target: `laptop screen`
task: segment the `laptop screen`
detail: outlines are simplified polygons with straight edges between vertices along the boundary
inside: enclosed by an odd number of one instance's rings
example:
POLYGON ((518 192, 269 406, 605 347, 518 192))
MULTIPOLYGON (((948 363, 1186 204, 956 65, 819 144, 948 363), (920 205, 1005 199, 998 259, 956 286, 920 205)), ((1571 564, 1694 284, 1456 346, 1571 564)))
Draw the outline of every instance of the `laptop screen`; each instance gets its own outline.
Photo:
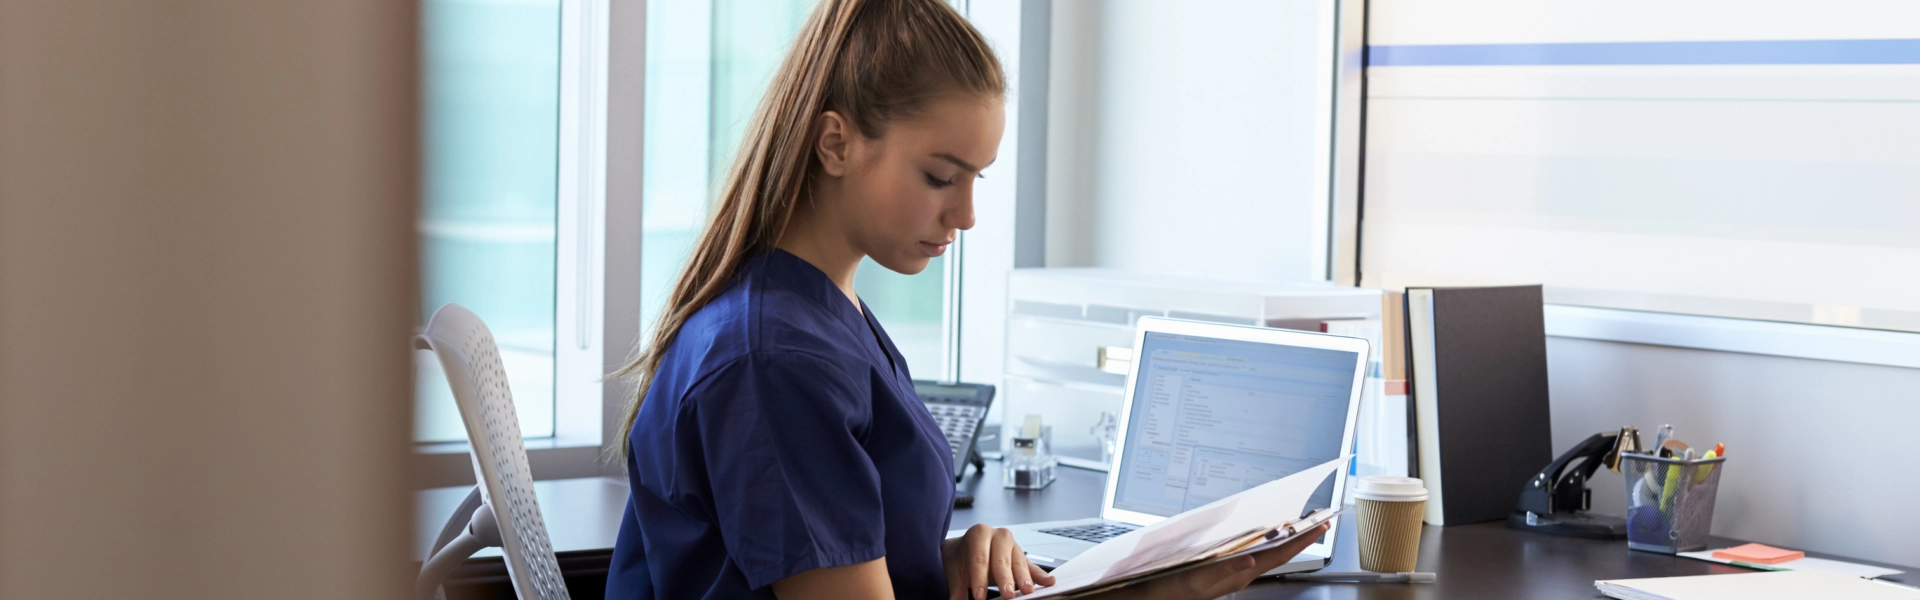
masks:
MULTIPOLYGON (((1170 516, 1342 456, 1341 446, 1358 356, 1353 352, 1191 336, 1148 331, 1135 355, 1139 363, 1112 507, 1159 516, 1170 516)), ((1311 499, 1306 510, 1328 507, 1332 499, 1332 478, 1311 499)))

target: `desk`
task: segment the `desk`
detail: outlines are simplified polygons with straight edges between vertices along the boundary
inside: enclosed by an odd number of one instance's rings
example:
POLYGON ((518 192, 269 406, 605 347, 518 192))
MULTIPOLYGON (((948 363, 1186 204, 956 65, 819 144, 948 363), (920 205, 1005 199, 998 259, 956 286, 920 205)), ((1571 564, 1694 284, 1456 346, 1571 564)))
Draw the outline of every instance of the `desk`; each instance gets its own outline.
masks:
MULTIPOLYGON (((535 491, 551 542, 571 596, 576 600, 598 599, 604 597, 606 576, 629 491, 625 479, 581 478, 535 482, 535 491)), ((449 576, 445 583, 448 600, 516 599, 499 548, 489 548, 478 553, 449 576)), ((423 557, 449 515, 469 493, 471 486, 423 490, 416 493, 416 542, 413 557, 423 557)))
MULTIPOLYGON (((1597 598, 1593 580, 1753 572, 1746 569, 1678 557, 1627 551, 1622 541, 1608 542, 1545 535, 1508 529, 1501 522, 1425 529, 1422 536, 1419 569, 1438 573, 1439 583, 1430 585, 1309 583, 1269 581, 1257 583, 1231 598, 1317 599, 1597 598)), ((624 481, 600 478, 536 482, 536 489, 555 549, 575 599, 600 598, 604 593, 604 579, 627 494, 624 481)), ((962 529, 981 522, 996 525, 1096 516, 1103 491, 1105 474, 1073 468, 1059 468, 1057 481, 1041 492, 1000 488, 1000 463, 988 460, 986 473, 975 475, 970 471, 960 486, 975 495, 974 507, 954 511, 951 528, 962 529)), ((449 582, 450 599, 512 597, 505 584, 505 573, 496 551, 469 561, 449 582)), ((422 554, 450 510, 466 493, 465 487, 422 491, 418 497, 422 520, 418 527, 422 554)), ((1358 571, 1357 544, 1351 519, 1343 523, 1331 571, 1358 571)), ((1920 586, 1920 570, 1809 552, 1812 556, 1878 564, 1908 572, 1887 579, 1920 586)), ((1713 547, 1735 546, 1745 541, 1715 537, 1713 547)))

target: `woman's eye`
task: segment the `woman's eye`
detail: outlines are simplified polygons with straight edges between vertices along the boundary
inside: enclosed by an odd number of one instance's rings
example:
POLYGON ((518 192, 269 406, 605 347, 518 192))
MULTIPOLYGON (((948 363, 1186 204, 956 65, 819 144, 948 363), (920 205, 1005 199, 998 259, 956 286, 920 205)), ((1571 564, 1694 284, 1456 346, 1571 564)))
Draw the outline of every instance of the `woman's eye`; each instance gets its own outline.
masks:
POLYGON ((935 189, 945 188, 954 184, 954 181, 940 179, 929 173, 925 175, 927 183, 935 189))

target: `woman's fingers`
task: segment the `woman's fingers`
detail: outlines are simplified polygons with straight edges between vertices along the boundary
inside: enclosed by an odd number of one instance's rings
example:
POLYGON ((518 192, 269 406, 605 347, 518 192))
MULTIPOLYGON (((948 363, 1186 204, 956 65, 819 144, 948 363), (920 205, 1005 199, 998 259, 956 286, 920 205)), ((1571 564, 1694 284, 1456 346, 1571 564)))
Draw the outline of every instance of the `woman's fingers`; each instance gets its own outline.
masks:
POLYGON ((1310 531, 1273 549, 1257 553, 1252 557, 1257 561, 1258 573, 1263 573, 1284 564, 1321 538, 1327 529, 1327 525, 1323 524, 1310 531))
POLYGON ((1218 564, 1209 575, 1199 575, 1189 578, 1187 587, 1191 598, 1214 598, 1240 589, 1256 575, 1255 562, 1251 557, 1237 557, 1218 564))
POLYGON ((967 588, 963 562, 954 560, 956 553, 963 552, 966 547, 964 536, 958 538, 946 540, 943 544, 943 567, 949 589, 948 600, 967 600, 967 588))
POLYGON ((1042 568, 1029 562, 1028 567, 1033 582, 1040 585, 1053 585, 1056 579, 1049 573, 1042 568))
MULTIPOLYGON (((949 600, 985 600, 989 584, 999 586, 1001 597, 1008 598, 1035 593, 1037 585, 1054 585, 1055 578, 1028 560, 1009 530, 979 524, 970 528, 958 542, 961 560, 948 562, 949 600)), ((1278 547, 1248 556, 1238 557, 1149 584, 1146 597, 1214 598, 1242 589, 1260 575, 1287 562, 1324 535, 1327 526, 1321 526, 1278 547)))
POLYGON ((964 593, 965 587, 952 565, 950 561, 946 563, 945 572, 949 590, 948 600, 966 600, 964 593))
POLYGON ((1021 565, 1016 569, 1023 582, 1023 593, 1031 593, 1041 586, 1050 583, 1051 579, 1044 570, 1033 564, 1023 552, 1019 556, 1021 565))
POLYGON ((950 557, 945 566, 949 589, 949 600, 985 600, 988 585, 998 586, 1002 597, 1012 597, 1034 593, 1039 586, 1055 584, 1055 578, 1028 560, 1010 530, 979 524, 970 528, 958 539, 950 540, 944 552, 950 557))
POLYGON ((1202 597, 1209 598, 1221 596, 1241 590, 1266 571, 1268 567, 1263 566, 1255 556, 1242 556, 1229 562, 1227 573, 1212 582, 1210 587, 1202 597))
POLYGON ((1033 564, 1026 556, 1023 551, 1016 544, 1013 555, 1015 559, 1014 573, 1019 580, 1020 590, 1022 595, 1034 593, 1039 585, 1050 584, 1052 578, 1042 569, 1033 564))
POLYGON ((999 588, 1001 597, 1011 597, 1020 589, 1013 573, 1013 555, 1020 552, 1009 530, 999 527, 993 532, 991 559, 992 579, 999 588))
MULTIPOLYGON (((947 600, 970 600, 966 568, 961 567, 964 563, 953 561, 945 561, 947 580, 950 592, 947 600)), ((965 549, 964 544, 960 548, 965 549)))
POLYGON ((1212 599, 1240 589, 1255 576, 1255 562, 1251 557, 1244 556, 1233 558, 1170 577, 1150 582, 1142 597, 1159 599, 1164 598, 1192 600, 1212 599))
POLYGON ((1167 598, 1212 599, 1242 589, 1259 576, 1287 562, 1319 538, 1324 532, 1324 524, 1319 530, 1310 532, 1273 549, 1247 556, 1240 556, 1150 583, 1143 597, 1167 598))
POLYGON ((1275 548, 1232 560, 1231 573, 1217 581, 1213 588, 1207 591, 1203 597, 1215 597, 1243 589, 1255 579, 1273 569, 1285 564, 1321 537, 1327 527, 1323 524, 1315 529, 1275 548))
POLYGON ((969 596, 974 600, 985 600, 990 571, 993 528, 983 524, 977 524, 968 529, 966 542, 968 558, 965 564, 969 596))
POLYGON ((1010 556, 1011 570, 1015 582, 1016 590, 1002 590, 1002 597, 1011 597, 1017 595, 1024 595, 1033 593, 1034 589, 1030 572, 1030 564, 1016 544, 1010 556))

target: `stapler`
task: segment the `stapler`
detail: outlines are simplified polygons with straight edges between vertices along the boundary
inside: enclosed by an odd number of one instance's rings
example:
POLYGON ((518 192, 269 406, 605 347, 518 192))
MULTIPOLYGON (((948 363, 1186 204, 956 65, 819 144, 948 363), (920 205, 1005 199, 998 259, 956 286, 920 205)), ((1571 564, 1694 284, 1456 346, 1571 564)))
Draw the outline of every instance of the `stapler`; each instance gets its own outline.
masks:
POLYGON ((1624 446, 1630 451, 1638 450, 1638 431, 1624 427, 1619 434, 1597 433, 1555 459, 1525 484, 1514 512, 1510 514, 1506 524, 1512 528, 1549 534, 1596 539, 1623 539, 1627 537, 1627 524, 1623 518, 1589 514, 1591 493, 1586 483, 1603 464, 1617 469, 1618 454, 1624 446))

